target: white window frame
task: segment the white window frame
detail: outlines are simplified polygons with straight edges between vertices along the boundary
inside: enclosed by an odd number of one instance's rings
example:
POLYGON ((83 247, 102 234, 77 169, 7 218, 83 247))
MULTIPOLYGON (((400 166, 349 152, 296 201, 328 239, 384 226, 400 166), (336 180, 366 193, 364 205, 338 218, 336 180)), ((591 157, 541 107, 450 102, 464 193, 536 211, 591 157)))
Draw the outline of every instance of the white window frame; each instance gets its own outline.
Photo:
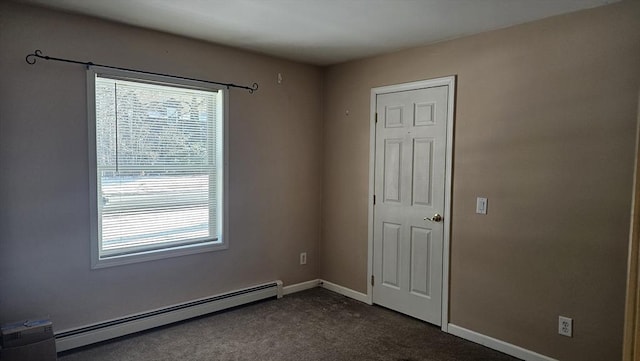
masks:
POLYGON ((91 261, 91 268, 95 269, 168 258, 205 252, 229 249, 228 232, 229 228, 228 207, 228 162, 229 158, 228 145, 228 91, 226 87, 208 83, 170 77, 92 66, 87 69, 87 95, 88 129, 89 178, 91 261), (222 114, 222 154, 223 165, 218 180, 222 182, 222 202, 218 219, 220 230, 220 238, 215 242, 177 246, 175 245, 160 249, 150 250, 128 254, 105 257, 101 257, 98 225, 98 199, 96 145, 96 98, 95 85, 96 75, 104 75, 108 77, 128 80, 219 92, 223 100, 216 103, 218 114, 222 114))

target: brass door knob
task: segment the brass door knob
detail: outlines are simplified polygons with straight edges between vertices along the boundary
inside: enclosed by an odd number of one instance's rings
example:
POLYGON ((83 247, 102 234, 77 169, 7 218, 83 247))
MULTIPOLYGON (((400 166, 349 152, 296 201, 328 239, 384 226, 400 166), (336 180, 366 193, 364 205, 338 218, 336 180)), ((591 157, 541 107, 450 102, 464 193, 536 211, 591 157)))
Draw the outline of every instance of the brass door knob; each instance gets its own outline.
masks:
POLYGON ((436 213, 432 218, 426 217, 424 217, 425 222, 427 220, 434 222, 441 222, 443 218, 442 217, 442 216, 436 213))

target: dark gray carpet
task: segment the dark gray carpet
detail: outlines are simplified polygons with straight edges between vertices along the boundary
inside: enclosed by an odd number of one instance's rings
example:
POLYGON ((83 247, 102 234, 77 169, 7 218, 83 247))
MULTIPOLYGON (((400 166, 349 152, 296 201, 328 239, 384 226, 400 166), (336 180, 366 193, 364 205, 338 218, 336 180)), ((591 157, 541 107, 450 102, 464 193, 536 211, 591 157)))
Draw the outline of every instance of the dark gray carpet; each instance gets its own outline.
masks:
POLYGON ((269 300, 106 342, 58 355, 60 361, 79 361, 94 360, 113 361, 146 360, 150 361, 175 360, 195 361, 206 360, 269 360, 288 361, 325 360, 338 361, 342 360, 439 361, 513 361, 517 359, 442 332, 439 328, 378 306, 370 306, 326 290, 317 288, 287 296, 279 300, 269 300))

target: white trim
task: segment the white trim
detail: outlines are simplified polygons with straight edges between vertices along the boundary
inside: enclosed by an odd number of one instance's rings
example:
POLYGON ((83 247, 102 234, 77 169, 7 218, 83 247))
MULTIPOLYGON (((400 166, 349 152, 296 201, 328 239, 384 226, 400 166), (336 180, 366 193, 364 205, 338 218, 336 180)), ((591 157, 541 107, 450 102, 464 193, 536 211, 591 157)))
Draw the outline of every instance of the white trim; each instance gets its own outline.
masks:
POLYGON ((376 124, 375 119, 377 95, 387 93, 412 90, 438 86, 448 86, 448 102, 445 171, 445 202, 443 215, 444 221, 443 244, 442 300, 441 309, 442 313, 441 320, 441 328, 443 332, 448 332, 449 278, 451 211, 452 179, 453 136, 455 104, 456 75, 439 78, 373 88, 371 89, 370 112, 370 145, 369 168, 369 190, 368 223, 368 261, 367 288, 366 303, 373 304, 372 288, 370 280, 373 274, 373 246, 374 212, 373 204, 375 172, 375 134, 376 124))
POLYGON ((283 295, 287 295, 317 287, 320 287, 328 290, 345 296, 364 303, 371 304, 369 301, 370 297, 368 295, 351 289, 334 283, 320 279, 316 279, 308 281, 290 285, 283 287, 283 295))
POLYGON ((448 87, 447 137, 445 172, 445 194, 444 217, 443 250, 442 298, 442 320, 441 329, 446 332, 448 331, 449 291, 450 253, 450 241, 452 206, 452 179, 453 157, 453 138, 455 113, 456 76, 452 76, 442 79, 447 79, 448 87))
POLYGON ((110 320, 78 328, 56 332, 56 350, 60 352, 106 340, 188 319, 233 307, 268 298, 278 296, 282 291, 282 281, 275 281, 275 287, 273 282, 194 300, 141 313, 130 315, 114 320, 110 320), (110 322, 128 319, 126 318, 139 316, 139 318, 110 325, 100 326, 110 322), (158 314, 146 315, 143 314, 163 310, 167 311, 158 314), (201 304, 187 305, 199 301, 206 301, 201 304), (64 333, 75 332, 79 332, 65 337, 64 333), (97 327, 95 329, 81 330, 93 326, 97 327), (252 288, 267 287, 262 289, 252 290, 252 288), (178 309, 167 310, 173 307, 179 307, 178 309), (216 300, 208 301, 206 300, 211 298, 216 300))
POLYGON ((322 280, 316 279, 308 281, 290 285, 283 287, 283 295, 287 295, 306 290, 314 288, 319 286, 322 280))
POLYGON ((373 304, 373 286, 371 281, 373 277, 374 273, 373 267, 374 247, 373 239, 374 235, 374 210, 375 180, 376 128, 377 96, 378 94, 376 90, 378 88, 371 89, 370 112, 370 127, 369 182, 368 209, 368 245, 367 249, 368 253, 367 257, 368 261, 366 282, 367 286, 367 303, 371 305, 373 304))
POLYGON ((369 301, 370 297, 368 295, 351 289, 334 283, 320 279, 316 279, 308 281, 290 285, 283 287, 283 295, 287 295, 299 292, 317 287, 320 287, 328 290, 345 296, 364 303, 371 304, 369 301))
POLYGON ((94 66, 89 66, 87 70, 87 99, 89 178, 89 203, 91 255, 91 269, 96 269, 162 259, 206 252, 225 250, 229 247, 229 122, 229 91, 226 87, 196 80, 180 79, 159 75, 94 66), (165 248, 150 250, 141 250, 128 254, 100 257, 100 237, 98 226, 98 188, 96 154, 96 104, 95 83, 97 75, 104 75, 109 78, 127 80, 146 83, 158 83, 198 90, 216 92, 216 102, 217 112, 222 114, 223 120, 220 126, 222 134, 222 155, 223 167, 218 169, 218 180, 222 182, 222 207, 218 211, 220 221, 220 240, 213 242, 206 242, 182 245, 176 244, 170 245, 165 248))
POLYGON ((453 324, 448 324, 448 332, 451 334, 487 347, 521 359, 525 361, 557 361, 557 360, 549 357, 500 340, 495 338, 478 333, 453 324))
POLYGON ((320 287, 348 297, 361 302, 369 304, 369 299, 370 299, 369 295, 344 287, 328 281, 320 280, 320 287))

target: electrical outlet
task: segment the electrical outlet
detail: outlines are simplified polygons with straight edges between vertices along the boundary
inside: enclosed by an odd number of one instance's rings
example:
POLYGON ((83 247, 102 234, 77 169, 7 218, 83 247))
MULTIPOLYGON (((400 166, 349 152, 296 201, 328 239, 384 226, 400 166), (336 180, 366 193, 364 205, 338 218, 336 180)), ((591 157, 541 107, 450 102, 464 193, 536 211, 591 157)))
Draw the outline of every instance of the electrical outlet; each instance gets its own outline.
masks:
POLYGON ((558 333, 561 335, 565 336, 572 337, 572 319, 567 317, 561 316, 559 316, 558 327, 558 333))
POLYGON ((307 254, 306 252, 302 252, 301 254, 300 252, 300 265, 305 265, 307 262, 307 254))

